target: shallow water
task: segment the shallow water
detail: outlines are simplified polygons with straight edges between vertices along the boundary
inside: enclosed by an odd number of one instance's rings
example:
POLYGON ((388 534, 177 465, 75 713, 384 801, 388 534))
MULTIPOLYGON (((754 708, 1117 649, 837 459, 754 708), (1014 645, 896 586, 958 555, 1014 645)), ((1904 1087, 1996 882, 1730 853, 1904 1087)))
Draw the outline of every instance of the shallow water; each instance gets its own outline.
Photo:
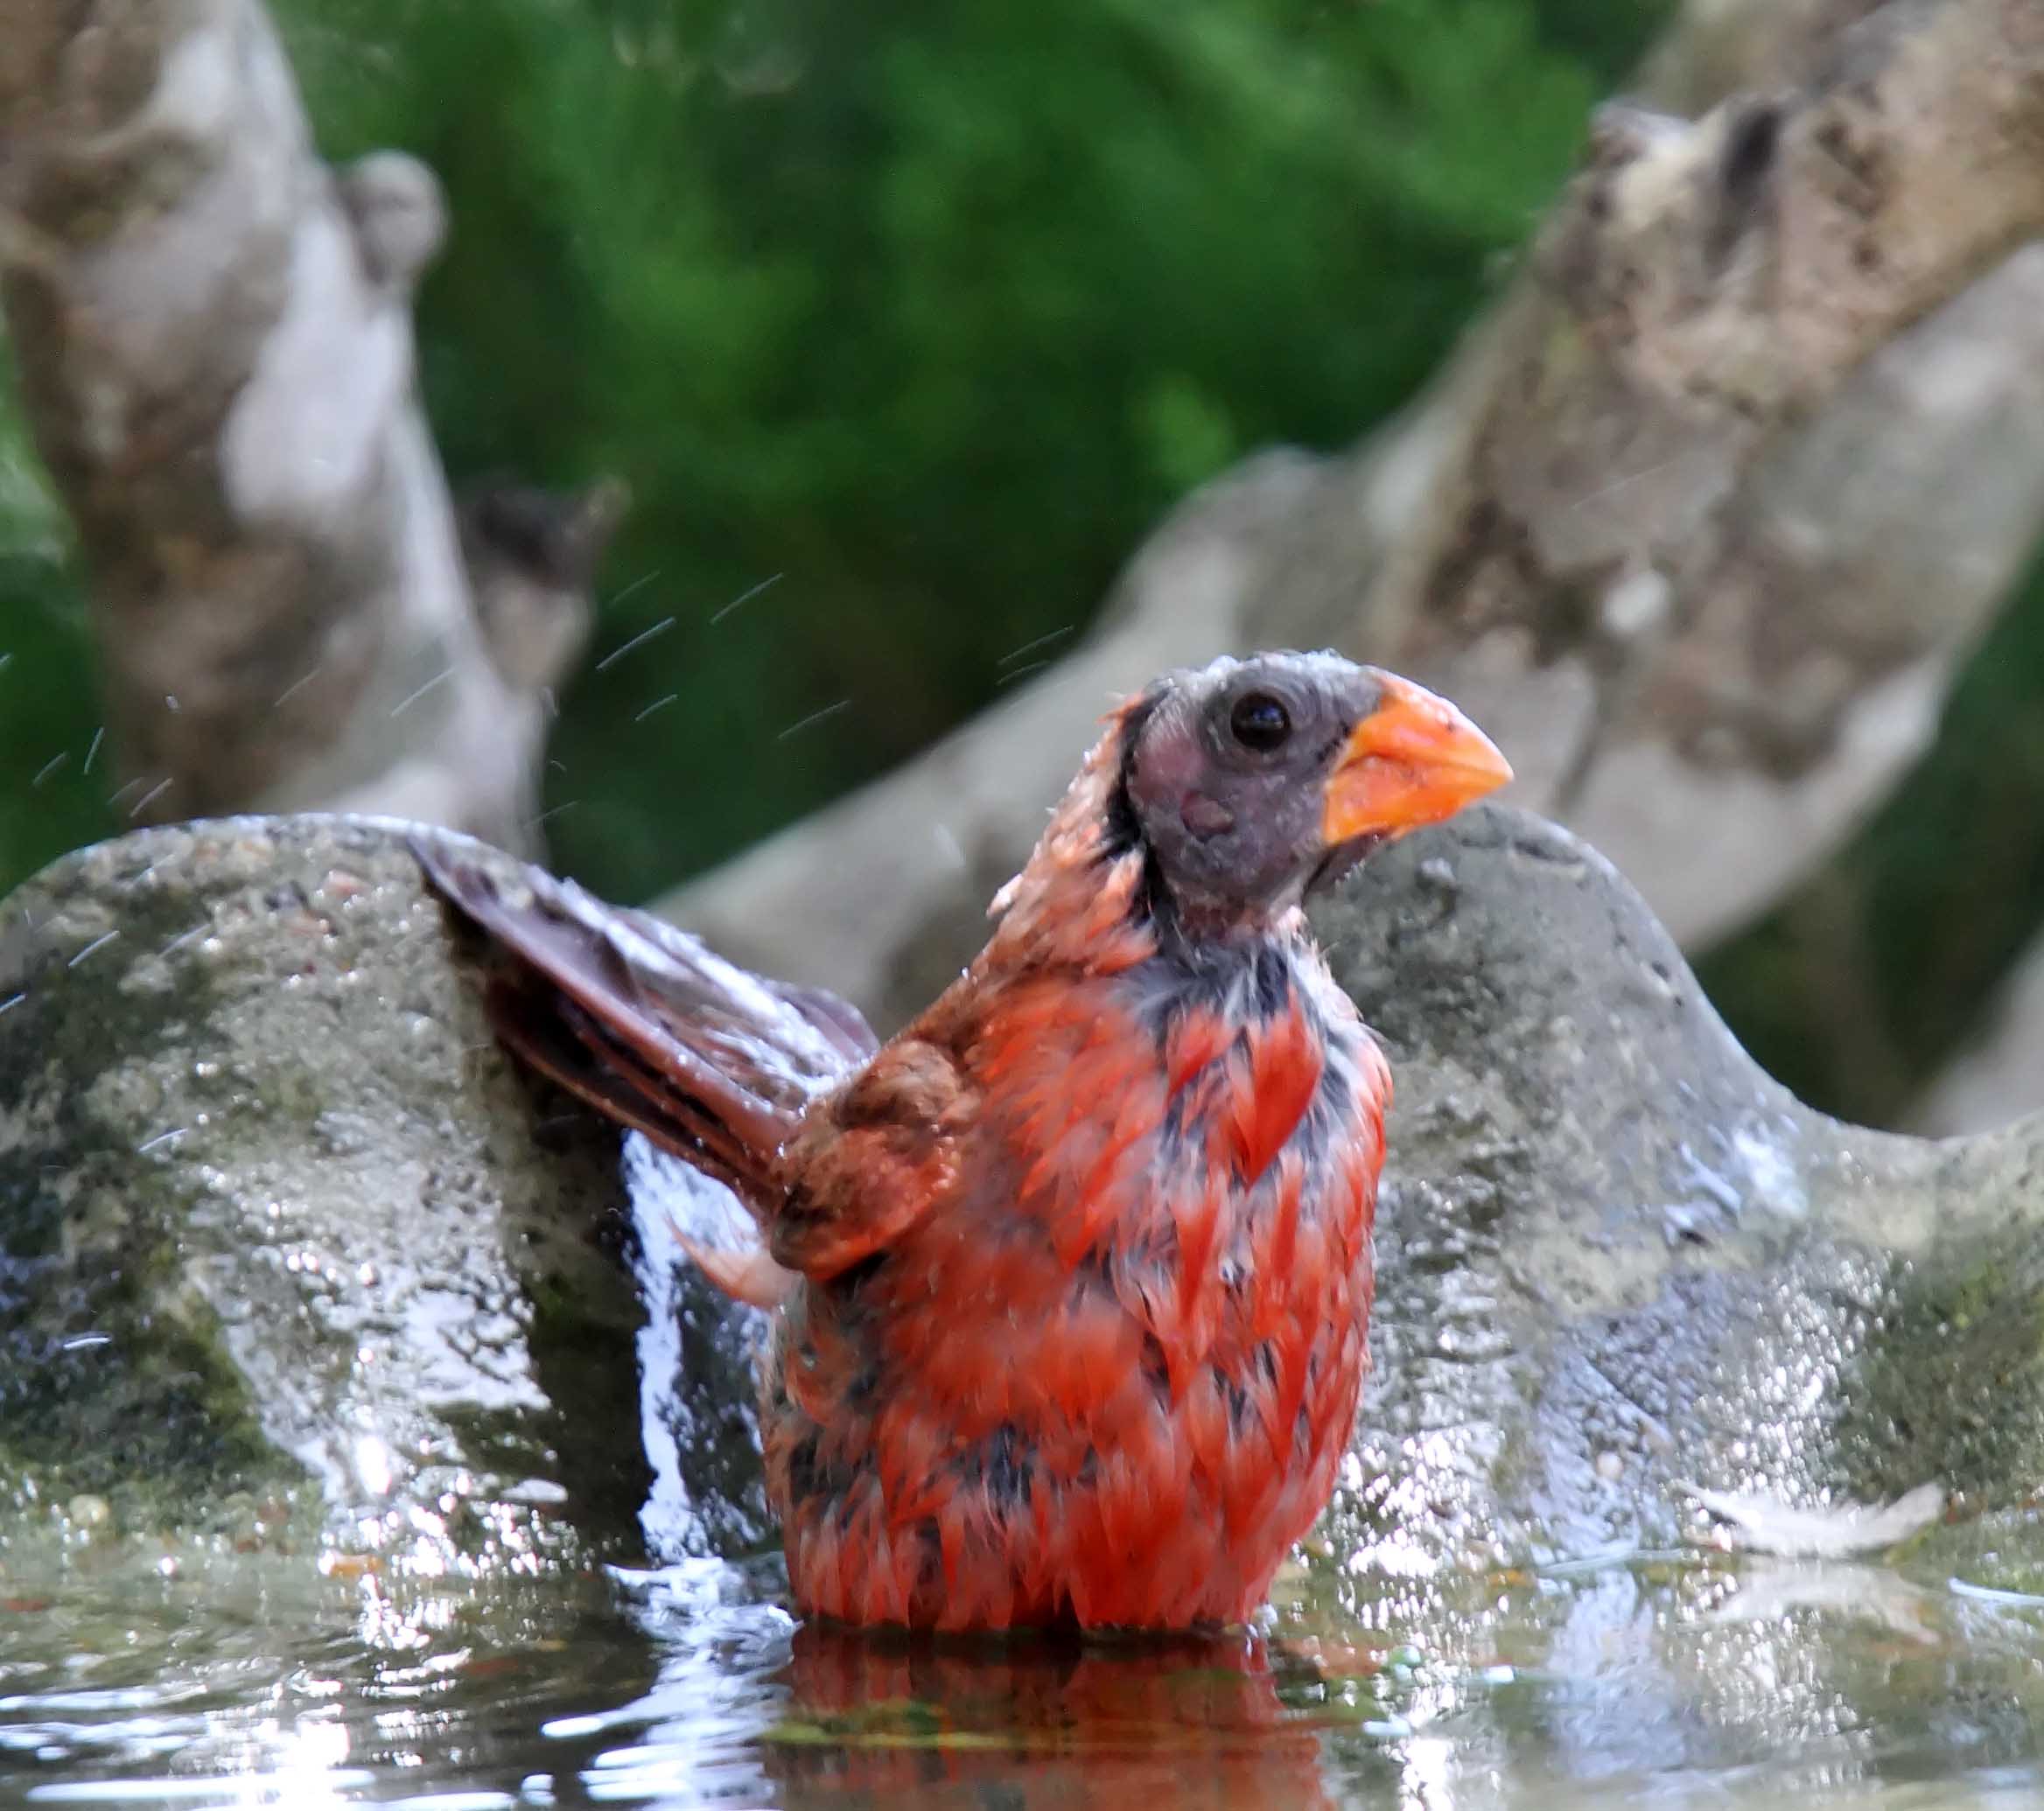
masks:
POLYGON ((1938 1577, 1861 1565, 1781 1563, 1705 1554, 1619 1557, 1375 1593, 1328 1573, 1298 1572, 1262 1630, 1207 1643, 1016 1641, 934 1647, 799 1626, 777 1603, 778 1569, 701 1562, 648 1572, 610 1569, 455 1591, 346 1571, 311 1583, 302 1561, 221 1552, 167 1560, 120 1543, 0 1574, 0 1804, 142 1807, 401 1805, 456 1811, 544 1805, 1003 1808, 1165 1804, 1198 1806, 2026 1805, 2044 1801, 2044 1604, 1966 1594, 1938 1577))

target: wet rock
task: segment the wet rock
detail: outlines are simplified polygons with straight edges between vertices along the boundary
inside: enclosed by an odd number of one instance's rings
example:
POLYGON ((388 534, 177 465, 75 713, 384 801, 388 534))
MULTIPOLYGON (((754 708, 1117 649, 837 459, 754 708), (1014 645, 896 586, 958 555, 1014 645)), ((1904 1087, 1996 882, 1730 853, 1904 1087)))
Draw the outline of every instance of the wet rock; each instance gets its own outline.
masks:
MULTIPOLYGON (((298 1525, 292 1506, 371 1546, 455 1496, 472 1542, 625 1546, 649 1487, 639 1412, 663 1472, 651 1496, 664 1544, 737 1550, 766 1535, 750 1440, 746 1327, 677 1260, 667 1221, 717 1208, 637 1145, 620 1172, 615 1136, 508 1065, 487 1035, 474 977, 391 824, 307 817, 150 831, 67 859, 13 898, 0 923, 0 1500, 63 1521, 47 1505, 94 1503, 67 1535, 86 1541, 142 1523, 298 1525), (620 1257, 639 1262, 650 1325, 620 1257)), ((1375 1374, 1344 1483, 1319 1542, 1346 1580, 1444 1578, 1718 1538, 1713 1504, 1806 1519, 1940 1486, 1974 1526, 2020 1522, 2044 1455, 2044 1120, 1947 1144, 1845 1129, 1803 1108, 1756 1069, 1715 1017, 1666 934, 1609 864, 1562 830, 1495 807, 1387 851, 1318 914, 1332 961, 1392 1052, 1399 1087, 1380 1222, 1375 1374)))
POLYGON ((1712 1011, 1665 932, 1608 864, 1569 834, 1510 808, 1489 806, 1376 857, 1317 918, 1334 968, 1390 1051, 1398 1087, 1378 1231, 1379 1291, 1363 1418, 1325 1540, 1362 1570, 1427 1574, 1446 1563, 1490 1566, 1675 1545, 1713 1525, 1698 1489, 1816 1512, 1838 1501, 1886 1502, 1936 1480, 1970 1512, 2015 1507, 2044 1465, 2044 1114, 1995 1134, 1941 1143, 1845 1127, 1803 1107, 1757 1068, 1712 1011))
POLYGON ((2040 1705, 2034 1656, 2044 1525, 2029 1501, 2044 1458, 2044 1115, 1999 1133, 1943 1144, 1846 1128, 1806 1109, 1757 1070, 1712 1012, 1667 936, 1628 885, 1579 840, 1518 812, 1491 807, 1384 853, 1318 914, 1335 968, 1391 1048, 1398 1091, 1379 1222, 1376 1365, 1345 1476, 1284 1616, 1344 1618, 1362 1637, 1417 1642, 1434 1662, 1407 1714, 1444 1737, 1464 1778, 1516 1781, 1526 1803, 1633 1801, 1686 1774, 1739 1798, 1761 1769, 1788 1802, 1878 1772, 1899 1752, 1928 1773, 2033 1765, 2040 1705))
MULTIPOLYGON (((56 1531, 66 1541, 198 1532, 253 1547, 301 1542, 485 1569, 635 1550, 650 1478, 640 1429, 634 1348, 644 1319, 620 1249, 633 1244, 612 1134, 513 1069, 489 1036, 477 989, 394 824, 313 816, 149 829, 64 859, 0 906, 0 1549, 56 1531)), ((766 1536, 748 1435, 743 1332, 700 1283, 676 1284, 704 1402, 668 1498, 667 1544, 738 1546, 766 1536)))

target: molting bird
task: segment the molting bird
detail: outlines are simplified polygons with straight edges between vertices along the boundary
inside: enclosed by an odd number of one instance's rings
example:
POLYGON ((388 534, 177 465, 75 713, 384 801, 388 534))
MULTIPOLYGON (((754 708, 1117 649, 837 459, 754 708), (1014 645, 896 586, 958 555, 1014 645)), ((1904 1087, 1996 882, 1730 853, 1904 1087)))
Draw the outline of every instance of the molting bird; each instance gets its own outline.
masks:
POLYGON ((1392 837, 1444 819, 1511 777, 1501 753, 1450 704, 1405 680, 1330 655, 1281 653, 1168 674, 1113 712, 1023 870, 995 898, 984 951, 926 1011, 883 1045, 846 1002, 748 974, 672 926, 531 871, 519 899, 448 843, 418 849, 435 886, 497 947, 488 1003, 500 1038, 536 1069, 734 1190, 758 1226, 752 1244, 690 1253, 719 1287, 774 1312, 760 1371, 764 1463, 800 1610, 852 1623, 970 1630, 1057 1625, 1189 1628, 1244 1619, 1326 1500, 1358 1408, 1372 1286, 1371 1227, 1391 1080, 1379 1050, 1312 942, 1302 903, 1392 837))

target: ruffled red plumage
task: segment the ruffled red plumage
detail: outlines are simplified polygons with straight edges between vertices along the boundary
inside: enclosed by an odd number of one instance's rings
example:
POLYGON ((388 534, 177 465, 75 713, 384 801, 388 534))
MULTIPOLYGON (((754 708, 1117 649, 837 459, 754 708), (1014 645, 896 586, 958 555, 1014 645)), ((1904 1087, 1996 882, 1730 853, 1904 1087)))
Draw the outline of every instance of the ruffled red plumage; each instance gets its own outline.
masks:
POLYGON ((980 958, 928 1010, 882 1047, 844 1003, 732 971, 682 933, 535 876, 531 902, 513 904, 475 867, 422 850, 442 889, 514 955, 492 995, 506 1038, 558 1080, 734 1186, 759 1219, 764 1249, 701 1254, 718 1281, 780 1310, 762 1367, 763 1456, 799 1605, 842 1620, 958 1629, 1058 1623, 1177 1627, 1245 1618, 1326 1499, 1358 1405, 1372 1283, 1370 1234, 1391 1082, 1383 1059, 1309 940, 1296 901, 1191 933, 1160 909, 1153 853, 1127 834, 1130 740, 1153 697, 1113 717, 1023 871, 995 902, 998 923, 980 958))

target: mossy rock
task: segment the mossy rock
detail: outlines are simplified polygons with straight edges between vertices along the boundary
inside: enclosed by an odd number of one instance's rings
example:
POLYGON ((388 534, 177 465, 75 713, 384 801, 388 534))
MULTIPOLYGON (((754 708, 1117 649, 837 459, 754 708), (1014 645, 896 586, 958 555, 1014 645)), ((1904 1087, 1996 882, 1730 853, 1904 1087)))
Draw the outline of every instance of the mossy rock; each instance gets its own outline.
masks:
POLYGON ((1326 1533, 1335 1552, 1395 1570, 1555 1561, 1620 1548, 1664 1548, 1706 1531, 1694 1486, 1815 1511, 1942 1483, 1968 1511, 2022 1502, 2044 1472, 2044 1114, 1992 1135, 1939 1143, 1845 1126, 1805 1107, 1758 1068, 1721 1023, 1669 937, 1623 878, 1578 838, 1507 807, 1486 807, 1376 857, 1316 919, 1337 972, 1390 1049, 1397 1088, 1379 1220, 1375 1361, 1350 1471, 1326 1533))
MULTIPOLYGON (((404 843, 404 827, 356 820, 241 820, 144 831, 65 858, 0 906, 0 1542, 78 1500, 118 1528, 269 1539, 273 1524, 348 1548, 438 1543, 469 1561, 635 1552, 647 1483, 634 1348, 643 1318, 621 1251, 633 1237, 612 1133, 514 1072, 491 1039, 472 978, 404 843)), ((750 1546, 767 1537, 746 1419, 746 1329, 710 1297, 692 1307, 716 1325, 689 1354, 722 1415, 703 1416, 682 1465, 694 1520, 664 1533, 676 1546, 750 1546)))

